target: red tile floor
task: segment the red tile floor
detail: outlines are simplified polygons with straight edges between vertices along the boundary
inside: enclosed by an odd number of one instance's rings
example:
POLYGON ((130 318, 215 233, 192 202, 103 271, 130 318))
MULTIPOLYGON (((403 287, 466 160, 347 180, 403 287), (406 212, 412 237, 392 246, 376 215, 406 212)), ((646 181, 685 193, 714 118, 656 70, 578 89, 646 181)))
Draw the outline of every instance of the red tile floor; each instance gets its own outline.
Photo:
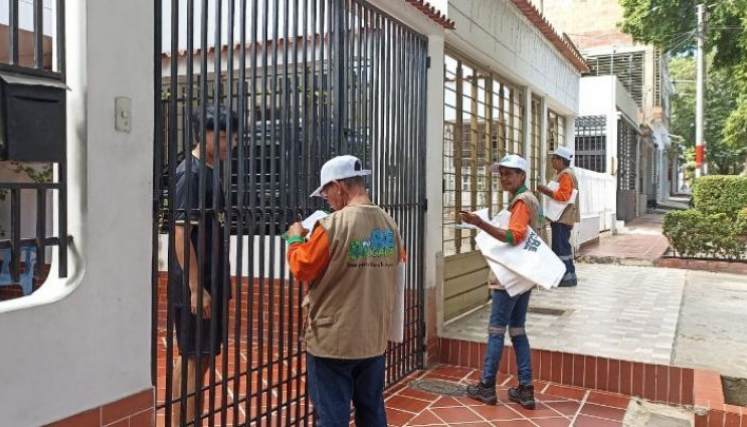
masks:
POLYGON ((426 372, 417 373, 387 392, 386 404, 389 424, 393 426, 450 426, 457 425, 474 427, 481 426, 587 427, 614 427, 621 426, 630 397, 622 395, 564 386, 543 382, 535 382, 537 407, 534 411, 524 409, 508 400, 507 388, 516 384, 516 379, 512 376, 500 374, 497 382, 499 403, 494 406, 489 406, 465 397, 445 397, 416 390, 408 385, 414 379, 434 379, 453 382, 464 385, 478 381, 481 372, 473 369, 449 366, 441 366, 426 372))

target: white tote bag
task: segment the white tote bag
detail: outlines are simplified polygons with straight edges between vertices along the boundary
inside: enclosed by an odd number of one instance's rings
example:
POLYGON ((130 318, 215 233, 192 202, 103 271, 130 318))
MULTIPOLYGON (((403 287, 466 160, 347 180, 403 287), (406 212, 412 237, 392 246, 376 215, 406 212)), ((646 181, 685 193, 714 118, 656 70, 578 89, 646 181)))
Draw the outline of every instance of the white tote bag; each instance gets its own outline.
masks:
MULTIPOLYGON (((564 202, 556 200, 548 196, 544 197, 544 204, 543 208, 545 217, 552 221, 557 221, 560 217, 568 205, 575 202, 575 200, 578 194, 578 190, 574 189, 569 200, 564 202)), ((552 181, 547 184, 548 188, 554 192, 559 188, 559 182, 552 181)))
MULTIPOLYGON (((490 265, 496 263, 525 279, 524 283, 516 279, 517 283, 526 286, 527 282, 549 289, 557 287, 566 271, 565 265, 532 228, 528 227, 526 236, 519 244, 513 245, 497 240, 485 232, 481 232, 476 236, 475 241, 484 256, 490 265)), ((505 211, 496 218, 494 224, 505 229, 511 214, 505 211)), ((493 270, 497 277, 506 274, 502 269, 493 270)))
POLYGON ((405 304, 406 265, 404 262, 400 262, 398 267, 397 282, 397 286, 395 294, 395 298, 390 328, 388 336, 388 340, 395 343, 402 343, 404 339, 405 304))

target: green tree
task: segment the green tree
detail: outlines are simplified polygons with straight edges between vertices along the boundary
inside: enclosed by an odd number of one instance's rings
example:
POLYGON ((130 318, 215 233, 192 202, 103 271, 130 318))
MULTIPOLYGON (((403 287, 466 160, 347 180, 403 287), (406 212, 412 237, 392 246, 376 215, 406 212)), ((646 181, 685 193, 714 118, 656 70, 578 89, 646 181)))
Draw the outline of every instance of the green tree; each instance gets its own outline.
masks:
MULTIPOLYGON (((621 0, 624 18, 620 25, 621 30, 629 34, 637 41, 654 45, 675 56, 679 55, 692 56, 696 43, 697 27, 696 4, 706 1, 709 13, 706 48, 712 54, 708 90, 718 96, 731 97, 723 102, 707 96, 707 119, 706 140, 710 146, 711 158, 718 168, 727 167, 736 155, 744 158, 744 173, 747 173, 747 108, 747 23, 747 0, 621 0), (716 130, 719 138, 713 139, 713 134, 716 130)), ((679 130, 685 138, 692 133, 679 130)), ((683 109, 688 105, 682 103, 683 109)))

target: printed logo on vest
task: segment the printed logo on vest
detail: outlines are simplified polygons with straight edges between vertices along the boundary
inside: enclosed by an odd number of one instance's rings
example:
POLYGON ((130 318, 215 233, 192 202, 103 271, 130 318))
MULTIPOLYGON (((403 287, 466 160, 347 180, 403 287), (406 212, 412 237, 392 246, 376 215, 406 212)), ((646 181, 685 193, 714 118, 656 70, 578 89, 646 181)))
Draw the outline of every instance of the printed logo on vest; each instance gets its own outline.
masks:
POLYGON ((394 255, 395 251, 395 238, 392 230, 374 229, 371 235, 368 239, 359 241, 352 241, 348 249, 348 256, 349 260, 354 261, 366 258, 382 258, 394 255))

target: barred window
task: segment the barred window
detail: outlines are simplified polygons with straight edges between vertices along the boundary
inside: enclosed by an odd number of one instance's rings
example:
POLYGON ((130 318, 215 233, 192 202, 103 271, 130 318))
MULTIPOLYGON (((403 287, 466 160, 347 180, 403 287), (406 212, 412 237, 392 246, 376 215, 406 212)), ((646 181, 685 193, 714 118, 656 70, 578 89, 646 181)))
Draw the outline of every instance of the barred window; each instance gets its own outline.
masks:
POLYGON ((606 148, 607 133, 605 116, 582 116, 575 119, 575 165, 578 167, 602 173, 606 172, 606 157, 607 153, 606 148))
POLYGON ((473 211, 489 207, 493 215, 503 208, 507 200, 500 187, 498 178, 488 171, 489 166, 507 154, 523 154, 523 121, 524 115, 523 92, 520 87, 513 85, 478 65, 453 55, 447 55, 445 59, 444 116, 444 173, 443 177, 444 255, 475 251, 474 231, 456 229, 454 225, 460 222, 459 210, 473 211))
POLYGON ((554 151, 559 146, 566 146, 565 141, 565 117, 554 111, 555 110, 548 109, 547 128, 548 151, 554 151))

